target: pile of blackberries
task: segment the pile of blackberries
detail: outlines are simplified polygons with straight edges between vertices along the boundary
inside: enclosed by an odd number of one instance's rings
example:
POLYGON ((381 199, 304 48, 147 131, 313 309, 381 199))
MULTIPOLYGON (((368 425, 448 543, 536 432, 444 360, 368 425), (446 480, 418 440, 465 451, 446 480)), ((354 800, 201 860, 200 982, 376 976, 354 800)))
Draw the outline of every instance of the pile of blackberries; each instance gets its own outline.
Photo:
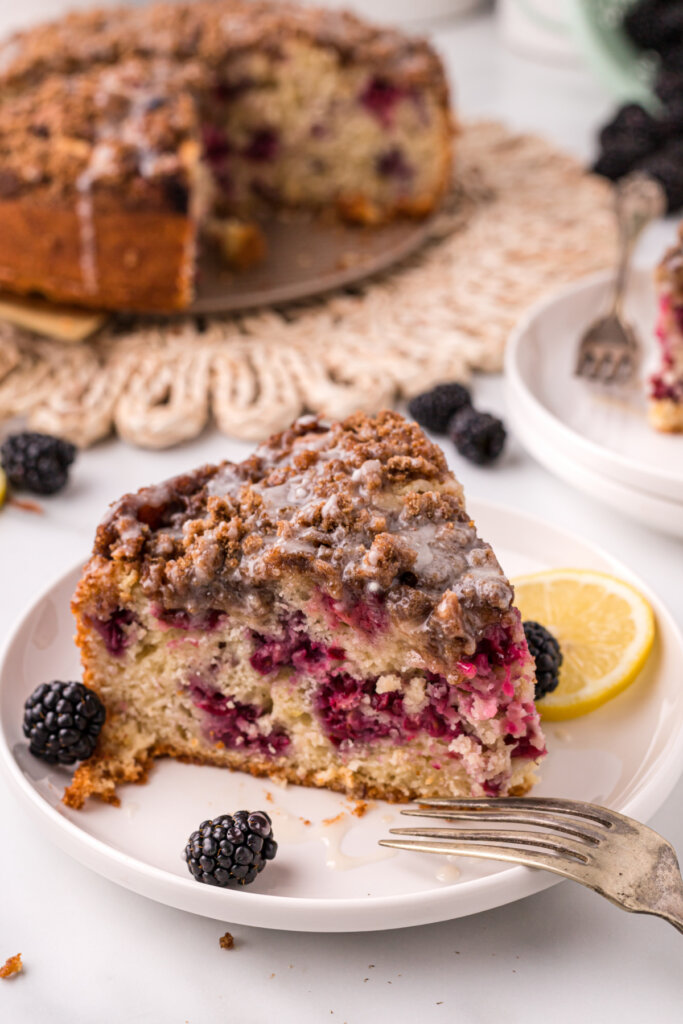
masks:
POLYGON ((642 170, 660 182, 666 194, 668 211, 673 212, 683 207, 683 3, 675 0, 638 0, 624 15, 623 27, 632 42, 639 50, 656 56, 658 67, 654 89, 661 105, 654 115, 635 102, 622 107, 600 133, 600 153, 593 167, 593 171, 615 181, 634 170, 642 170))
POLYGON ((408 404, 409 413, 420 425, 436 434, 448 434, 457 450, 462 456, 479 465, 486 465, 496 460, 502 452, 506 438, 506 431, 503 423, 498 417, 474 409, 470 392, 465 386, 457 382, 442 383, 428 391, 413 397, 408 404))

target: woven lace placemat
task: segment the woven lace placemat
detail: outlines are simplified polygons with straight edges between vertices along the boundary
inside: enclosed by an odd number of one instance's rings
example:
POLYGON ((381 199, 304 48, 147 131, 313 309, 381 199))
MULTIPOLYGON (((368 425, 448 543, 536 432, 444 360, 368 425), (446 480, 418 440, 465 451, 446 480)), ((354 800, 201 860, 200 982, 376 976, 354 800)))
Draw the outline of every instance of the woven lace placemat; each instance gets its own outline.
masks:
POLYGON ((144 321, 111 324, 94 341, 74 346, 40 339, 14 327, 0 323, 0 419, 25 415, 30 428, 69 438, 84 447, 115 431, 125 440, 144 447, 167 447, 199 435, 211 417, 222 432, 243 439, 260 439, 285 426, 304 411, 318 411, 335 419, 358 409, 373 411, 446 380, 466 380, 473 370, 500 371, 507 336, 520 314, 547 291, 613 264, 617 242, 608 184, 586 173, 575 160, 540 138, 512 133, 494 122, 466 125, 457 142, 456 180, 435 226, 433 240, 405 264, 357 288, 283 310, 265 309, 250 314, 151 323, 144 321))

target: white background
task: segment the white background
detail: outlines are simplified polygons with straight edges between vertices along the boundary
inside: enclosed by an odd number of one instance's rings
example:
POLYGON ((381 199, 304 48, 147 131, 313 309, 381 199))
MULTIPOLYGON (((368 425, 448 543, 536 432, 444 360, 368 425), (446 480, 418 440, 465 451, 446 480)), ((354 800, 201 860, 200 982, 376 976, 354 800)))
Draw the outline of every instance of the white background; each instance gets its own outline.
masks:
MULTIPOLYGON (((267 1022, 440 1022, 595 1022, 680 1021, 683 1017, 683 937, 657 919, 627 915, 581 887, 565 883, 524 901, 473 917, 418 929, 351 935, 318 935, 270 932, 233 926, 237 948, 226 953, 217 942, 230 923, 207 920, 154 904, 92 874, 47 843, 0 780, 0 961, 21 950, 26 974, 0 985, 1 1024, 131 1024, 135 1022, 261 1024, 267 1022)), ((167 453, 141 452, 112 441, 80 456, 69 491, 46 503, 42 518, 10 508, 0 514, 0 617, 8 625, 47 582, 87 554, 95 526, 108 502, 124 492, 214 458, 242 458, 249 448, 213 435, 167 453)), ((467 116, 494 116, 515 127, 540 131, 585 159, 590 156, 592 131, 607 114, 611 102, 585 71, 533 63, 500 49, 490 16, 479 16, 440 29, 435 38, 450 66, 459 109, 467 116)), ((499 467, 482 471, 452 456, 452 464, 471 495, 510 504, 580 533, 618 555, 660 593, 682 626, 680 543, 636 525, 575 492, 531 462, 513 438, 499 467)), ((651 823, 683 851, 683 783, 651 823)), ((502 409, 501 381, 489 378, 475 382, 476 399, 494 410, 502 409)), ((654 260, 673 226, 652 228, 638 256, 642 264, 654 260)))

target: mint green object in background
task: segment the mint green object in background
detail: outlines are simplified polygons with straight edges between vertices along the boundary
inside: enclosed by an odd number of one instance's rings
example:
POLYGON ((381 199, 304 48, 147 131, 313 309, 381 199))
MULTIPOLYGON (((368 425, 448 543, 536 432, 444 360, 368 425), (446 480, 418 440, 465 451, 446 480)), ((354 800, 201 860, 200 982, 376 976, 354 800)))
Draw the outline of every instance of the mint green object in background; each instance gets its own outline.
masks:
POLYGON ((635 0, 573 0, 557 17, 538 7, 537 0, 512 0, 538 28, 556 35, 571 36, 577 49, 606 87, 621 102, 636 101, 653 110, 659 105, 653 89, 657 60, 641 53, 634 47, 621 26, 622 17, 635 0))
POLYGON ((571 9, 572 31, 580 50, 597 75, 614 96, 622 102, 635 101, 655 110, 659 104, 653 89, 657 60, 643 54, 635 48, 621 26, 621 19, 629 7, 633 5, 633 0, 575 0, 571 9))

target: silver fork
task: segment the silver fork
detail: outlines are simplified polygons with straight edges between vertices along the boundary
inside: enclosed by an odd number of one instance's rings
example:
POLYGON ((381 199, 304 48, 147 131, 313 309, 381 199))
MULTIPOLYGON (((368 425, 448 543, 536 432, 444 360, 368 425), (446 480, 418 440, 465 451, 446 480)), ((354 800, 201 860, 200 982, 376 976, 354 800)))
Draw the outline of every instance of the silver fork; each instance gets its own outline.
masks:
POLYGON ((620 253, 610 312, 593 322, 584 333, 580 342, 575 371, 576 375, 604 385, 625 385, 633 381, 638 372, 641 355, 641 345, 633 328, 623 315, 623 303, 634 246, 644 228, 654 219, 664 213, 666 205, 665 195, 660 183, 642 172, 636 172, 621 180, 615 187, 615 210, 618 224, 620 253))
POLYGON ((598 805, 563 799, 545 798, 504 798, 500 799, 436 799, 420 801, 422 808, 403 810, 402 814, 443 820, 530 826, 513 830, 487 827, 390 829, 391 835, 416 837, 381 840, 379 845, 420 852, 487 858, 542 868, 581 883, 627 911, 662 917, 683 933, 683 881, 674 848, 656 832, 628 817, 598 805))

